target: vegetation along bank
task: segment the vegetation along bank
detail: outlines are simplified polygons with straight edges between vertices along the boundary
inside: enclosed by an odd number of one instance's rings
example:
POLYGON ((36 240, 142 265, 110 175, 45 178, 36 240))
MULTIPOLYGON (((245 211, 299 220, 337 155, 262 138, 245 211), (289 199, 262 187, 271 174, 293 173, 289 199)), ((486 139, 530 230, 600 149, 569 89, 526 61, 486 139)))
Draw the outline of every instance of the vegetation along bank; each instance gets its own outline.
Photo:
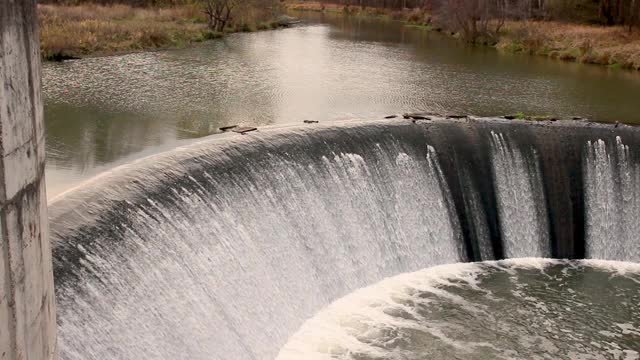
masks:
POLYGON ((60 60, 89 56, 106 55, 161 48, 185 47, 201 41, 222 37, 225 33, 265 30, 289 25, 281 16, 282 6, 278 0, 192 0, 188 1, 126 0, 119 2, 94 0, 96 1, 44 1, 38 7, 41 36, 41 47, 43 57, 48 60, 60 60))
POLYGON ((604 65, 614 68, 640 69, 640 0, 351 0, 317 1, 291 0, 286 3, 288 8, 292 10, 335 12, 355 16, 376 16, 384 19, 404 21, 411 25, 420 27, 426 30, 446 32, 470 43, 488 45, 509 52, 546 56, 562 60, 604 65))

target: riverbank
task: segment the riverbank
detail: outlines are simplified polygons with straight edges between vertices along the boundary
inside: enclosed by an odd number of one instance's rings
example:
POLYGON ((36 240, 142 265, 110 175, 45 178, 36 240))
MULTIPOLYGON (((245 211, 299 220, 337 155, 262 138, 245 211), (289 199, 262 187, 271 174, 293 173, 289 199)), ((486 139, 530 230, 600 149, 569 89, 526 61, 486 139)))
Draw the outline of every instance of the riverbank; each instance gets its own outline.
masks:
POLYGON ((556 59, 608 66, 612 68, 620 68, 640 70, 640 32, 636 31, 632 33, 620 26, 609 27, 541 21, 530 22, 510 22, 506 23, 498 41, 495 46, 503 51, 545 56, 556 59))
POLYGON ((92 4, 74 6, 52 5, 38 5, 41 36, 41 49, 43 58, 47 60, 60 60, 90 56, 108 55, 155 49, 184 47, 207 40, 222 37, 224 33, 257 31, 277 28, 281 25, 276 19, 266 18, 248 12, 234 24, 227 27, 223 33, 210 31, 203 12, 199 7, 189 5, 166 8, 137 8, 126 5, 104 6, 92 4))
MULTIPOLYGON (((503 26, 497 38, 487 44, 505 52, 546 56, 558 60, 595 64, 616 68, 640 70, 640 31, 630 32, 621 26, 600 26, 549 21, 507 21, 503 26)), ((448 31, 442 21, 425 10, 398 10, 374 8, 348 7, 335 4, 323 4, 319 2, 305 2, 291 1, 286 4, 288 10, 339 13, 352 16, 376 17, 385 20, 393 20, 406 22, 408 26, 419 27, 429 31, 440 31, 458 37, 457 33, 448 31)))
POLYGON ((411 25, 431 27, 433 19, 430 13, 421 9, 412 9, 398 10, 370 7, 348 6, 338 4, 324 3, 316 1, 306 1, 302 2, 294 0, 290 0, 285 3, 285 7, 289 10, 298 11, 309 11, 341 14, 357 16, 377 17, 386 20, 391 20, 404 21, 411 25))

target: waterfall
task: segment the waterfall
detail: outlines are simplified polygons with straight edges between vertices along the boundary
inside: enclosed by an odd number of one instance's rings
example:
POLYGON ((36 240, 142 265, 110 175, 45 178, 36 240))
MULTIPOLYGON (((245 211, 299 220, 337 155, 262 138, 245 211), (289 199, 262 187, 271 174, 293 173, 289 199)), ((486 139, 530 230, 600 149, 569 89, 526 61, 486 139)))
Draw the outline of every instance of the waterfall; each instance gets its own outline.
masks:
POLYGON ((492 160, 496 191, 498 200, 498 206, 505 257, 509 258, 528 257, 549 257, 549 230, 542 181, 537 158, 528 159, 516 148, 511 146, 503 134, 492 132, 492 160))
POLYGON ((604 140, 588 141, 586 152, 586 164, 584 169, 587 224, 586 229, 586 234, 587 253, 590 258, 623 260, 628 261, 640 261, 640 248, 637 244, 640 231, 640 169, 631 156, 629 146, 624 145, 620 137, 615 137, 615 143, 608 146, 604 140))
POLYGON ((266 128, 248 135, 224 134, 112 170, 58 200, 50 206, 61 357, 65 359, 272 359, 303 322, 340 297, 392 276, 438 265, 482 259, 555 256, 561 248, 563 256, 596 258, 640 261, 640 248, 637 244, 640 185, 636 129, 566 122, 539 124, 491 119, 439 119, 420 123, 398 120, 349 122, 301 128, 266 128), (556 231, 559 225, 570 227, 569 231, 556 231))
MULTIPOLYGON (((427 147, 426 156, 404 153, 391 143, 373 145, 362 154, 339 152, 318 156, 301 153, 294 156, 268 154, 260 167, 248 164, 239 171, 223 173, 207 170, 198 178, 192 173, 185 182, 166 188, 163 200, 149 198, 137 204, 129 203, 123 210, 128 223, 115 225, 123 242, 114 243, 105 237, 96 248, 80 248, 84 259, 80 283, 62 289, 60 325, 62 355, 66 359, 103 359, 106 353, 112 359, 235 359, 270 358, 279 351, 273 344, 284 344, 290 334, 319 308, 355 289, 389 276, 438 264, 454 263, 463 260, 459 227, 452 212, 451 201, 434 148, 427 147)), ((206 161, 216 163, 215 154, 206 161)))
POLYGON ((472 177, 467 167, 463 167, 460 174, 461 178, 465 208, 470 218, 470 223, 475 232, 474 238, 477 243, 477 247, 479 250, 480 259, 484 261, 495 259, 493 247, 491 243, 491 236, 488 223, 487 216, 477 189, 472 183, 472 177))

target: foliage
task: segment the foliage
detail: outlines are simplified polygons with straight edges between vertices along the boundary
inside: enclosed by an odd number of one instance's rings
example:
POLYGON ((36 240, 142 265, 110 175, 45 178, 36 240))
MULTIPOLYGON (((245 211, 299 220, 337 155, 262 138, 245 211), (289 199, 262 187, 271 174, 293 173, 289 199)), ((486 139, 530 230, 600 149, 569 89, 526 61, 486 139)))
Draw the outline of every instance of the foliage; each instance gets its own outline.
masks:
POLYGON ((43 58, 53 60, 61 60, 86 56, 120 53, 149 49, 175 47, 183 47, 193 43, 222 37, 224 32, 239 31, 252 31, 277 27, 275 18, 267 16, 266 12, 259 11, 248 7, 246 2, 240 6, 246 12, 234 16, 222 31, 208 26, 208 19, 200 2, 191 2, 185 5, 165 7, 133 7, 129 5, 118 4, 105 6, 92 3, 77 5, 62 5, 42 4, 38 6, 41 37, 41 47, 43 58))
POLYGON ((206 17, 208 26, 210 30, 222 33, 226 31, 230 28, 246 32, 255 31, 259 23, 263 23, 271 21, 280 14, 280 5, 278 0, 195 0, 195 3, 201 6, 206 17))
MULTIPOLYGON (((505 19, 518 20, 545 20, 568 21, 586 23, 596 23, 610 26, 615 25, 624 25, 631 31, 636 27, 640 27, 640 0, 331 0, 326 0, 321 2, 323 6, 330 3, 338 4, 347 8, 355 7, 364 8, 403 9, 420 9, 440 14, 442 21, 462 32, 471 41, 475 41, 478 37, 495 35, 500 26, 500 22, 505 19)), ((301 2, 311 2, 302 0, 301 2)))
MULTIPOLYGON (((394 3, 381 1, 369 0, 316 1, 290 0, 289 9, 335 12, 348 5, 351 15, 370 15, 404 21, 412 25, 423 25, 423 29, 442 31, 471 42, 492 45, 507 52, 532 54, 546 56, 556 59, 609 66, 613 68, 640 69, 640 31, 636 30, 639 24, 630 30, 631 18, 627 17, 627 23, 609 26, 604 26, 606 16, 600 14, 600 7, 603 0, 431 0, 407 2, 408 9, 398 10, 391 7, 394 3), (416 21, 415 13, 420 13, 423 21, 416 21), (410 8, 413 4, 418 8, 410 8)), ((619 5, 617 10, 631 9, 631 5, 639 6, 640 0, 616 0, 619 5)), ((620 16, 616 22, 623 22, 624 16, 620 16)))
POLYGON ((521 52, 546 56, 567 61, 575 61, 592 64, 608 65, 617 64, 617 67, 640 70, 640 32, 629 33, 627 29, 620 26, 602 27, 604 26, 574 24, 552 21, 507 21, 497 47, 508 52, 521 52))

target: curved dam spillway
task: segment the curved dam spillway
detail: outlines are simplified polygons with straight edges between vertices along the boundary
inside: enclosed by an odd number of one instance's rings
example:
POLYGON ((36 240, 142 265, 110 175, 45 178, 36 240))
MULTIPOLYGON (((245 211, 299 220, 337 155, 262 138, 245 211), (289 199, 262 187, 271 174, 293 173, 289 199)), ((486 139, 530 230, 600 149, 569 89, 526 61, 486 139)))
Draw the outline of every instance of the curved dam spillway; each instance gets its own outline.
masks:
POLYGON ((435 119, 426 121, 390 120, 262 129, 246 135, 223 134, 168 153, 159 154, 116 169, 57 199, 50 207, 61 358, 70 359, 273 359, 305 321, 339 298, 390 277, 444 264, 523 257, 640 261, 637 237, 640 217, 640 129, 578 122, 531 122, 494 119, 435 119))

